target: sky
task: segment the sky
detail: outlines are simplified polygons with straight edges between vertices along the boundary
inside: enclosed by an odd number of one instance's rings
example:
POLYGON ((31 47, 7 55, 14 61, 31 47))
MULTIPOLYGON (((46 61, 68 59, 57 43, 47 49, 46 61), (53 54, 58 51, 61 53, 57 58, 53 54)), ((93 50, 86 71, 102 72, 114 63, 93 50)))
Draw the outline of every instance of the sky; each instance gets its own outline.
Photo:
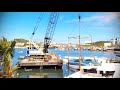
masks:
MULTIPOLYGON (((120 29, 119 31, 120 25, 120 13, 118 12, 60 12, 59 16, 55 30, 53 37, 52 42, 63 43, 67 42, 67 38, 72 36, 77 37, 79 34, 79 29, 80 31, 80 36, 89 36, 89 34, 92 36, 93 40, 93 42, 100 41, 105 41, 109 40, 113 38, 120 37, 120 29), (80 15, 81 19, 80 20, 80 24, 78 21, 78 15, 80 15), (80 25, 80 30, 79 28, 80 25)), ((0 38, 3 36, 7 38, 9 41, 15 39, 13 38, 17 38, 30 39, 31 36, 39 16, 41 15, 41 20, 39 24, 34 36, 32 39, 35 41, 43 42, 47 28, 50 15, 51 12, 0 12, 0 38)), ((82 41, 80 42, 85 43, 90 42, 90 38, 85 38, 80 40, 82 41)), ((75 39, 71 39, 70 42, 76 43, 78 41, 75 39)))

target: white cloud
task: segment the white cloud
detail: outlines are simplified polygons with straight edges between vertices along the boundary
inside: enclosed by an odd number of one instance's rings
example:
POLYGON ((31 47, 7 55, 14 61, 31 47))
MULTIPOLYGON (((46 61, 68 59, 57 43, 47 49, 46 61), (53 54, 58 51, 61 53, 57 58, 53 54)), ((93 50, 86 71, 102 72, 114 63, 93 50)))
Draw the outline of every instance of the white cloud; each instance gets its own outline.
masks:
MULTIPOLYGON (((109 12, 107 13, 103 13, 103 15, 98 15, 87 17, 81 19, 81 22, 90 22, 94 21, 98 23, 98 24, 102 24, 100 23, 105 24, 110 23, 115 20, 118 19, 120 19, 120 12, 109 12)), ((78 19, 70 19, 72 20, 67 20, 64 22, 69 23, 73 23, 78 22, 78 19)))
POLYGON ((104 16, 92 16, 90 17, 84 18, 80 21, 83 22, 90 22, 95 20, 99 20, 104 18, 104 16))

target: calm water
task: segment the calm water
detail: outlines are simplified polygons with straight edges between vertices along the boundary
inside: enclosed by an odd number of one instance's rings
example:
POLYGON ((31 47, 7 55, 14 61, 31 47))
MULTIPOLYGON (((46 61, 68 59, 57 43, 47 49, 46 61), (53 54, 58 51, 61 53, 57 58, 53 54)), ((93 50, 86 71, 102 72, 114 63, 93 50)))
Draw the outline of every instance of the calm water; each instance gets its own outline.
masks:
MULTIPOLYGON (((25 71, 24 69, 15 71, 15 73, 14 71, 15 77, 22 78, 62 78, 69 75, 73 73, 73 72, 67 69, 66 64, 63 64, 62 69, 55 69, 57 70, 53 69, 41 69, 43 70, 39 69, 32 69, 29 71, 25 71), (17 76, 16 77, 16 72, 20 74, 17 76)), ((26 55, 26 50, 28 49, 15 49, 14 53, 13 62, 12 67, 19 61, 18 58, 19 56, 23 56, 26 55)), ((96 57, 103 57, 114 58, 116 57, 113 52, 107 52, 95 51, 94 54, 96 57)), ((66 55, 67 56, 68 51, 67 50, 61 51, 53 49, 49 49, 50 52, 54 52, 58 55, 60 55, 63 59, 66 55)), ((82 56, 85 57, 90 57, 92 56, 92 52, 90 51, 82 51, 82 56)), ((76 50, 71 50, 70 53, 71 56, 78 56, 78 51, 76 50)))

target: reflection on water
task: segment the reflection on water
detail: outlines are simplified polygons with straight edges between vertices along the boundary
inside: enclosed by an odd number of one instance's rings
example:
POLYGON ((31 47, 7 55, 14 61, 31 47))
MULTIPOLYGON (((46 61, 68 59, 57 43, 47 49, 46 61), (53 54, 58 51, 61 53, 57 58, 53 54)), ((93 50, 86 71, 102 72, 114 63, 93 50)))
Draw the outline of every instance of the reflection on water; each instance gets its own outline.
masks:
POLYGON ((52 69, 43 69, 45 70, 41 69, 30 69, 26 70, 22 69, 19 69, 15 72, 19 74, 18 78, 63 78, 63 70, 61 69, 56 69, 58 70, 52 69))
POLYGON ((15 78, 63 78, 73 73, 73 71, 69 70, 68 69, 66 65, 67 64, 63 64, 62 69, 19 69, 14 72, 15 76, 15 78))

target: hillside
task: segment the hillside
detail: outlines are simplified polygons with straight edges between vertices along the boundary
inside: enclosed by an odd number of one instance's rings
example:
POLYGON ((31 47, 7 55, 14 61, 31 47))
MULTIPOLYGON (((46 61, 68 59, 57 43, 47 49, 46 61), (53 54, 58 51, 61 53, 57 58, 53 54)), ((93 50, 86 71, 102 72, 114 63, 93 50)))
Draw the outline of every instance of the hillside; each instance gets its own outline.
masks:
POLYGON ((30 40, 20 39, 16 39, 14 40, 18 43, 25 43, 29 41, 30 40))
POLYGON ((103 47, 105 42, 109 42, 107 41, 96 41, 98 42, 88 43, 86 44, 91 44, 87 46, 89 46, 94 45, 92 46, 103 47))

